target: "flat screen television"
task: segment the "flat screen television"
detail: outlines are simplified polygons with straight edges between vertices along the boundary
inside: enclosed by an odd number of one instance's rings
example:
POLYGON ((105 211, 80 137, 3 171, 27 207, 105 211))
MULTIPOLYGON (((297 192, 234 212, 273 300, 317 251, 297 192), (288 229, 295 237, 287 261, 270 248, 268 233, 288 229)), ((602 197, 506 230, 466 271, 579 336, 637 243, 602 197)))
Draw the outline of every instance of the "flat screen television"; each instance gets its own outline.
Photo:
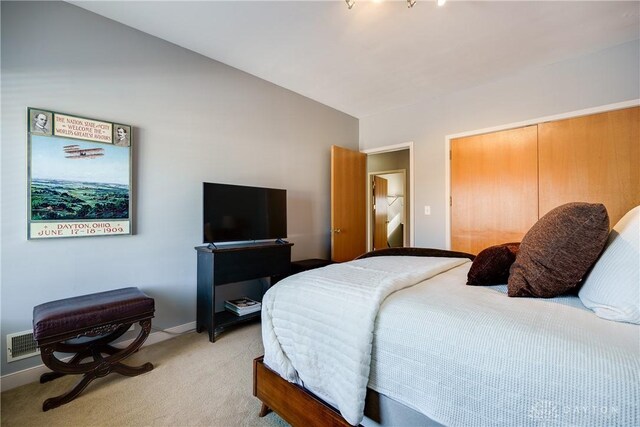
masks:
POLYGON ((204 182, 203 187, 203 243, 237 242, 258 240, 279 239, 287 237, 287 211, 286 190, 204 182))

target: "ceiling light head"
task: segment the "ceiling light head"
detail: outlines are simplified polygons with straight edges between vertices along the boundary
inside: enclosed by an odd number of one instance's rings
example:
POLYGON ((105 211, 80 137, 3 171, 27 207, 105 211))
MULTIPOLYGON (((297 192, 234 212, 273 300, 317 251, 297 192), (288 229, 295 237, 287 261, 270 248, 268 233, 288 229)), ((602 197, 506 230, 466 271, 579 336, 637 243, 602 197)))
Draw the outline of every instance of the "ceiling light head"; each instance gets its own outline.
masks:
POLYGON ((346 3, 348 7, 348 9, 352 9, 353 5, 355 4, 355 0, 345 0, 346 3))
POLYGON ((438 6, 443 6, 445 4, 447 0, 438 0, 437 3, 438 6))
POLYGON ((407 6, 408 8, 412 8, 415 5, 416 1, 417 0, 407 0, 407 6))

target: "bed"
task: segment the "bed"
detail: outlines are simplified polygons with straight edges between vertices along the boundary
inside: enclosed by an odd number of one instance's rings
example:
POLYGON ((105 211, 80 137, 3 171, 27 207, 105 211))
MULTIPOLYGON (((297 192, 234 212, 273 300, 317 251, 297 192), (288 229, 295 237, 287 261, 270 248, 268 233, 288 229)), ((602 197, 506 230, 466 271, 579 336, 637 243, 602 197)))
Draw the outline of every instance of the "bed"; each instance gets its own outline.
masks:
MULTIPOLYGON (((510 298, 508 285, 466 286, 473 256, 450 252, 409 248, 390 251, 377 251, 353 261, 304 272, 281 281, 264 295, 262 328, 265 356, 254 361, 254 393, 263 403, 263 413, 272 409, 292 425, 625 425, 640 425, 640 328, 637 323, 602 318, 599 311, 582 303, 590 298, 569 294, 548 298, 510 298)), ((638 271, 637 242, 634 256, 610 255, 614 263, 625 259, 634 281, 638 271)), ((610 252, 612 239, 627 232, 617 232, 615 225, 601 258, 610 252)), ((590 275, 618 273, 599 272, 597 262, 590 275)), ((630 302, 632 310, 639 305, 635 293, 630 302)), ((633 227, 637 227, 639 209, 635 209, 633 227)), ((640 233, 631 228, 632 241, 640 233)))

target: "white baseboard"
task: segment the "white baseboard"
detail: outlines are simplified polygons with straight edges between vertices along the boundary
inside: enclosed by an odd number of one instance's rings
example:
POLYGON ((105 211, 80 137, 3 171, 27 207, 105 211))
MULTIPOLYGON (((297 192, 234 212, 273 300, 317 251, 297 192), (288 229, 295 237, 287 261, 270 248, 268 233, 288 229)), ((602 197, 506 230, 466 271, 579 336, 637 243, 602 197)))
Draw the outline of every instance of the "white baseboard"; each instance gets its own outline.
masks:
MULTIPOLYGON (((0 387, 2 392, 33 382, 37 382, 42 374, 51 371, 43 364, 2 376, 0 379, 0 387)), ((156 331, 151 333, 143 345, 143 347, 173 338, 177 335, 195 330, 196 326, 196 321, 181 325, 160 331, 156 331)), ((117 347, 126 347, 136 338, 132 338, 127 340, 117 343, 117 347)), ((73 356, 70 356, 61 360, 68 360, 73 356)), ((139 326, 136 325, 136 329, 139 330, 139 326)))

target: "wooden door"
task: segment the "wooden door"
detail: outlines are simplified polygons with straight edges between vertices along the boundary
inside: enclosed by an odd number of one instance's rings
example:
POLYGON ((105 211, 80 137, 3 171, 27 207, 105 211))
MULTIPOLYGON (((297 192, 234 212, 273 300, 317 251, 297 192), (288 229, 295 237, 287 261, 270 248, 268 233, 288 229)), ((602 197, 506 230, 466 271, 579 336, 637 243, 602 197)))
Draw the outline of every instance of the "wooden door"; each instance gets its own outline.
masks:
POLYGON ((387 199, 388 191, 388 181, 384 178, 377 176, 373 176, 373 198, 374 226, 373 249, 382 249, 388 247, 388 203, 387 199))
POLYGON ((366 251, 366 154, 335 146, 331 146, 331 256, 333 261, 338 262, 349 261, 362 254, 366 251))
POLYGON ((640 204, 640 107, 625 109, 539 124, 540 217, 561 204, 579 201, 603 203, 606 207, 609 214, 611 228, 630 209, 640 204))
POLYGON ((537 125, 456 139, 451 140, 451 245, 453 250, 466 252, 475 254, 489 246, 502 243, 520 241, 529 229, 538 219, 537 166, 537 125))

